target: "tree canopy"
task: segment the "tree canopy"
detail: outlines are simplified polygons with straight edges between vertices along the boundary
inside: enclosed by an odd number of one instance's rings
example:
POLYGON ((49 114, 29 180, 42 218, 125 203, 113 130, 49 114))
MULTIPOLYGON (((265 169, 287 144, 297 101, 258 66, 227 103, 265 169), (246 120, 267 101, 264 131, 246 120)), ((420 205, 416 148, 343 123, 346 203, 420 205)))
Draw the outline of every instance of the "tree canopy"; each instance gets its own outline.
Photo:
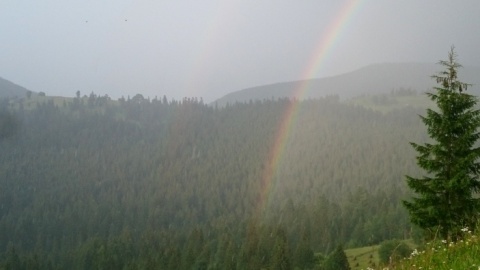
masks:
POLYGON ((16 134, 0 141, 0 269, 10 263, 39 265, 45 269, 107 269, 107 264, 116 269, 187 269, 208 267, 212 269, 308 269, 318 265, 318 252, 329 254, 339 244, 349 247, 375 244, 387 239, 404 237, 411 230, 407 214, 400 202, 407 190, 403 177, 405 171, 415 173, 414 150, 402 146, 408 135, 419 140, 426 136, 414 115, 421 112, 408 107, 385 113, 347 104, 334 98, 301 101, 277 170, 268 185, 262 185, 265 170, 286 111, 295 101, 284 99, 237 103, 219 108, 203 104, 201 100, 189 98, 179 101, 136 96, 115 101, 92 93, 71 98, 33 96, 29 99, 11 99, 3 103, 18 125, 16 134), (260 206, 262 210, 262 217, 255 218, 260 206), (258 200, 266 193, 266 200, 258 200))

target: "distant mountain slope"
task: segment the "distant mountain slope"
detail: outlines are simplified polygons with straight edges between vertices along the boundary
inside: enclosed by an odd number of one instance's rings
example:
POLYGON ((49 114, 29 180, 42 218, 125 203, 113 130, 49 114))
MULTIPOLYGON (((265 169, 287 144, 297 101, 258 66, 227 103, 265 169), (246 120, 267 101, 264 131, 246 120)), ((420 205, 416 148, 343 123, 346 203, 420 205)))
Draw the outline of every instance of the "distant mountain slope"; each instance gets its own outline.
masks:
MULTIPOLYGON (((292 97, 298 94, 298 89, 305 84, 305 92, 296 98, 316 98, 328 95, 339 95, 341 99, 349 98, 365 94, 373 94, 388 93, 393 89, 397 90, 401 88, 415 90, 419 92, 423 92, 432 89, 436 82, 430 76, 443 69, 441 66, 433 64, 409 63, 385 63, 370 65, 351 72, 335 76, 324 78, 277 83, 249 88, 234 92, 226 95, 216 101, 218 105, 224 105, 229 102, 233 103, 237 101, 242 102, 252 100, 259 100, 282 97, 292 97)), ((460 78, 464 81, 475 85, 470 89, 474 93, 480 93, 480 67, 465 67, 459 71, 460 78)))
POLYGON ((23 87, 9 81, 2 78, 0 78, 0 98, 3 97, 24 97, 29 90, 23 87))

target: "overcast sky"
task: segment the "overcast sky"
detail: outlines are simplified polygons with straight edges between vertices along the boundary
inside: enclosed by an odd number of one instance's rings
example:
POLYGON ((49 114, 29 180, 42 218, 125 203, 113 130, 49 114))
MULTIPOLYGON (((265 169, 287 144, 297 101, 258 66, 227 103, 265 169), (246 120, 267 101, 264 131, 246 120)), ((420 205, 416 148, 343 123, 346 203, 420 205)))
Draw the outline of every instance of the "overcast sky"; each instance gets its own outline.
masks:
POLYGON ((228 1, 196 0, 40 0, 0 0, 0 76, 33 91, 43 91, 50 95, 73 96, 78 89, 83 94, 109 95, 113 98, 139 93, 152 98, 165 95, 169 98, 201 97, 208 103, 230 92, 249 87, 310 77, 324 77, 348 72, 373 63, 396 62, 435 62, 446 57, 450 46, 454 43, 462 65, 480 65, 480 0, 406 0, 398 1, 376 0, 343 1, 337 0, 234 0, 228 1), (316 69, 309 68, 314 62, 316 69))

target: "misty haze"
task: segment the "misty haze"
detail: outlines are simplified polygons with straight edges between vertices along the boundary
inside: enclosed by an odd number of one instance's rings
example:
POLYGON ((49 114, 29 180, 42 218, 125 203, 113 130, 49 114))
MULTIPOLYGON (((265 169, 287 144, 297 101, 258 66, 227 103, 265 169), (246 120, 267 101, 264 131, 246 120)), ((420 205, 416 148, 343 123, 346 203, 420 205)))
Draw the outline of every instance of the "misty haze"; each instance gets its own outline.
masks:
MULTIPOLYGON (((403 204, 417 193, 407 184, 406 175, 413 178, 428 175, 420 163, 418 150, 410 142, 429 145, 436 138, 420 116, 427 117, 430 110, 442 110, 441 102, 430 95, 442 87, 473 98, 480 94, 480 22, 478 1, 412 1, 390 2, 375 0, 315 1, 117 1, 87 1, 77 3, 8 1, 0 8, 0 58, 0 264, 0 269, 362 269, 382 269, 422 249, 433 233, 417 223, 403 204), (431 76, 443 74, 448 52, 453 47, 458 54, 458 78, 437 81, 431 76), (457 87, 466 81, 468 88, 457 87)), ((480 263, 461 256, 476 270, 480 263)), ((407 265, 388 269, 410 269, 407 265)))

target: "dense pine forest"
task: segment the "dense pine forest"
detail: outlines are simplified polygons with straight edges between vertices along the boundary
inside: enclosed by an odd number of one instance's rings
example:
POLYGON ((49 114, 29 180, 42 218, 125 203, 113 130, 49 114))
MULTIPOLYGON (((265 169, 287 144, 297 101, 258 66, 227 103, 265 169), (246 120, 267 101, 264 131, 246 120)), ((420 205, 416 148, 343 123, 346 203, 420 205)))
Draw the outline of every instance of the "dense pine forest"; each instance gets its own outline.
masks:
POLYGON ((415 162, 415 154, 407 142, 426 142, 427 136, 418 115, 425 109, 406 106, 384 113, 346 103, 335 97, 301 101, 292 124, 275 172, 267 184, 264 179, 285 113, 296 100, 281 99, 229 104, 224 107, 204 104, 202 100, 189 98, 180 101, 161 99, 147 99, 140 95, 116 101, 93 94, 71 99, 40 97, 1 100, 0 110, 0 268, 13 269, 315 269, 339 246, 348 247, 376 244, 384 240, 410 238, 415 230, 411 227, 408 215, 400 202, 409 195, 404 176, 421 174, 415 162))

